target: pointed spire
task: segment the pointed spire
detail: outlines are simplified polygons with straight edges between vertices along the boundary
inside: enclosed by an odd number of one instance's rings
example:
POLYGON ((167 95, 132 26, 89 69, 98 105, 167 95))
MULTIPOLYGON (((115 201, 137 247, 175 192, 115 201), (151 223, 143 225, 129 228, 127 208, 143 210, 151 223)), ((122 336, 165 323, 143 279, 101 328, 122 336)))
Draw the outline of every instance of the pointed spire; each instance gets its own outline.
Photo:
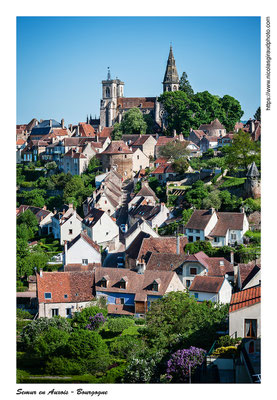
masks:
POLYGON ((172 44, 170 42, 170 49, 168 58, 167 63, 167 65, 165 73, 163 82, 165 91, 169 90, 178 90, 179 86, 179 79, 174 57, 172 48, 172 44), (177 89, 173 89, 173 85, 177 86, 177 89), (170 89, 167 88, 171 87, 170 88, 170 89))
POLYGON ((246 176, 249 178, 258 178, 260 175, 256 165, 254 161, 253 161, 251 165, 248 168, 248 170, 246 176))

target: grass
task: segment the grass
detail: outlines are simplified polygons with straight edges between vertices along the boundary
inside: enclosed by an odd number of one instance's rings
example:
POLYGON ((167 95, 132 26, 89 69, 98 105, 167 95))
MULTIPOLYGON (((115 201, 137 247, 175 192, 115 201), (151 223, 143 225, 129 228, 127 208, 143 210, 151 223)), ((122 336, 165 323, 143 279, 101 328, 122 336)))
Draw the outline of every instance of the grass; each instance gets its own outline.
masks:
POLYGON ((246 178, 228 177, 225 176, 223 179, 223 181, 220 186, 220 188, 225 188, 238 186, 243 185, 246 179, 246 178))

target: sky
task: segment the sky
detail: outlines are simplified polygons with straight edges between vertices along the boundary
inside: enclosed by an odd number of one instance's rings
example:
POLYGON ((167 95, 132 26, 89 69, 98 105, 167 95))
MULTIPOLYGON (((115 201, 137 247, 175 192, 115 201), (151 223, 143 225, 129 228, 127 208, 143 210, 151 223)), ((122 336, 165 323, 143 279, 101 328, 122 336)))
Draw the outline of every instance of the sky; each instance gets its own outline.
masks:
POLYGON ((252 117, 260 104, 260 17, 17 17, 17 85, 17 124, 28 123, 32 118, 61 120, 63 117, 66 125, 85 121, 87 115, 100 117, 101 81, 107 77, 107 67, 110 67, 112 79, 117 77, 125 83, 124 96, 129 97, 159 96, 162 92, 162 84, 171 42, 179 76, 185 71, 187 75, 194 92, 208 91, 221 97, 227 94, 236 98, 240 103, 244 112, 242 121, 252 117))

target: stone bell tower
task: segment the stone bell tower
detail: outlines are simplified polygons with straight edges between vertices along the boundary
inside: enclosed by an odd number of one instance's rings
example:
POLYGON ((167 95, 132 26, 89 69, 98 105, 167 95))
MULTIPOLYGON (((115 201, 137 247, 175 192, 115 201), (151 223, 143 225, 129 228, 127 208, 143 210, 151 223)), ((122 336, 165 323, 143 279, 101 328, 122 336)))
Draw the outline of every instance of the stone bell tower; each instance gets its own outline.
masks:
POLYGON ((100 127, 101 131, 104 127, 112 127, 117 117, 117 101, 118 97, 123 97, 124 93, 124 83, 118 79, 111 79, 111 75, 109 67, 108 68, 107 79, 102 81, 102 97, 100 105, 100 127))
POLYGON ((176 67, 172 49, 172 45, 170 45, 170 49, 169 56, 167 61, 167 65, 164 77, 163 84, 163 90, 164 92, 171 91, 175 91, 179 90, 179 79, 177 69, 176 67))
POLYGON ((247 174, 246 175, 247 179, 245 181, 244 186, 246 198, 249 197, 256 199, 261 197, 261 188, 260 175, 255 163, 256 162, 252 162, 252 163, 248 168, 247 174))

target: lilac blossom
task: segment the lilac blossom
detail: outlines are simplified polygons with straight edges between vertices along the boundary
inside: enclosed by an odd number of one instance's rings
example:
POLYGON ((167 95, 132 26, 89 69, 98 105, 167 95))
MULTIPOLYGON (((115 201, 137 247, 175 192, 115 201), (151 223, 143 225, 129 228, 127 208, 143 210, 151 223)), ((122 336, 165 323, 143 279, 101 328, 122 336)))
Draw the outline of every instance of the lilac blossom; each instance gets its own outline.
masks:
POLYGON ((166 376, 167 380, 177 382, 188 382, 189 372, 193 373, 198 365, 201 365, 204 360, 205 356, 205 350, 191 346, 189 349, 185 349, 179 350, 172 354, 167 364, 166 376))
POLYGON ((89 318, 89 322, 90 322, 86 327, 86 329, 91 330, 95 330, 99 328, 101 326, 106 322, 106 320, 102 313, 98 313, 94 315, 96 316, 90 316, 89 318))

